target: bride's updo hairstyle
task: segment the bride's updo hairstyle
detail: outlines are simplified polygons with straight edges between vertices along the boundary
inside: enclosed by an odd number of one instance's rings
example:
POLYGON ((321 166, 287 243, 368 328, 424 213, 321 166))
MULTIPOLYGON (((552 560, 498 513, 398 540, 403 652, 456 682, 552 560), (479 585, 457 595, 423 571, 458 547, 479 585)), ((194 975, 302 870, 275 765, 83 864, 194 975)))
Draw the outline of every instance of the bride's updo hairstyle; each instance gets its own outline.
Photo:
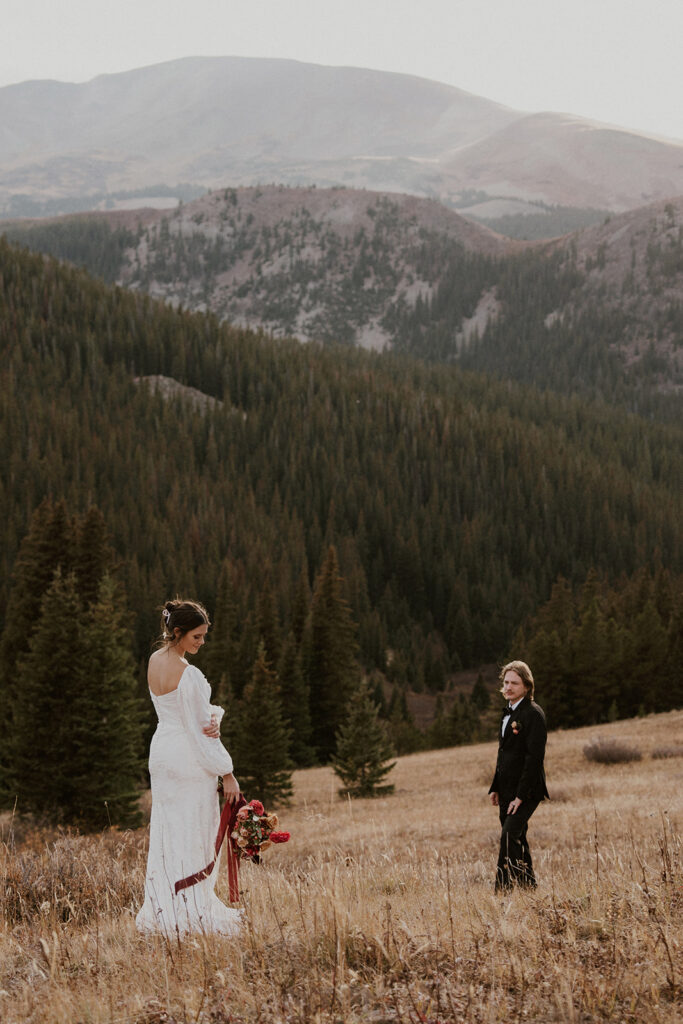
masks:
POLYGON ((182 636, 191 630, 203 625, 210 625, 208 613, 202 604, 197 601, 177 599, 166 602, 161 613, 162 642, 173 647, 182 636), (175 629, 180 630, 180 635, 176 638, 175 629))

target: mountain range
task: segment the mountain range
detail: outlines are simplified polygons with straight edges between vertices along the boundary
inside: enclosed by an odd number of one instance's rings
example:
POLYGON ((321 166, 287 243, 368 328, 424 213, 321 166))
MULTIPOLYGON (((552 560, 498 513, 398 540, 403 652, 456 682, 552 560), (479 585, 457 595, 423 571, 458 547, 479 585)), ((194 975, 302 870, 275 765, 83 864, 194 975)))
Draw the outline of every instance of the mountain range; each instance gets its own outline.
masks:
POLYGON ((131 196, 196 195, 208 188, 278 182, 293 185, 343 186, 430 196, 484 218, 561 206, 622 211, 683 193, 683 145, 562 114, 520 112, 444 84, 410 76, 355 68, 325 67, 286 60, 226 57, 182 59, 118 74, 100 76, 84 84, 32 81, 0 89, 0 210, 6 216, 85 209, 131 196))

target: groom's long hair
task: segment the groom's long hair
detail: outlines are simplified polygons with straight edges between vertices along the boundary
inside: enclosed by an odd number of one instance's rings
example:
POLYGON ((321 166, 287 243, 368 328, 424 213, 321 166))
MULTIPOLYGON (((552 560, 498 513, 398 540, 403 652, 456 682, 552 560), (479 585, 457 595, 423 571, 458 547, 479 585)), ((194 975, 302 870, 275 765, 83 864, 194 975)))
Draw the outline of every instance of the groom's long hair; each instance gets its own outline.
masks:
POLYGON ((514 671, 520 676, 527 690, 527 694, 532 700, 534 697, 534 680, 531 670, 527 664, 522 661, 516 660, 508 663, 501 668, 499 676, 499 680, 502 685, 505 675, 508 671, 514 671))

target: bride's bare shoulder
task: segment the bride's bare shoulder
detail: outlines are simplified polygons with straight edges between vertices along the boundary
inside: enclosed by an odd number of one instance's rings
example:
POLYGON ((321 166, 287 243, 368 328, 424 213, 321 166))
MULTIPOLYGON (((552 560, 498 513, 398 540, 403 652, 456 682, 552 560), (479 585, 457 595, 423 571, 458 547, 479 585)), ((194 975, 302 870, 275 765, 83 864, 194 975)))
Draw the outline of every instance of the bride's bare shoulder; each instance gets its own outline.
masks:
POLYGON ((150 691, 157 697, 171 692, 177 688, 187 663, 176 654, 164 648, 154 652, 150 657, 148 664, 147 678, 150 691))

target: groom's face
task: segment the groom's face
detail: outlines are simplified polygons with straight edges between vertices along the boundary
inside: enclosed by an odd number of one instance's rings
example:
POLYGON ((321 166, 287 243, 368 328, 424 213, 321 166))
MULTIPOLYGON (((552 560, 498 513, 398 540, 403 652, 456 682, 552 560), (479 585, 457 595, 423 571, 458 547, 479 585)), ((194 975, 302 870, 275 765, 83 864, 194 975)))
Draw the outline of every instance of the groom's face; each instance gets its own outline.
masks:
POLYGON ((510 704, 514 704, 526 695, 526 687, 520 675, 515 670, 508 670, 505 674, 503 682, 503 694, 505 698, 510 704))

